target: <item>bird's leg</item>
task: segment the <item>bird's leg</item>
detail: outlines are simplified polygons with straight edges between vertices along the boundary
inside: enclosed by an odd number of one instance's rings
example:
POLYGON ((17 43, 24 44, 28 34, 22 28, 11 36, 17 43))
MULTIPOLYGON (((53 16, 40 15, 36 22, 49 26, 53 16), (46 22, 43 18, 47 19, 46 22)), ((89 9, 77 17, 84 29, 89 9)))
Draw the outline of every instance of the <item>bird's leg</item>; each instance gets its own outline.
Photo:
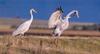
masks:
POLYGON ((56 36, 54 39, 54 43, 57 49, 58 45, 58 38, 56 36))
POLYGON ((56 25, 53 29, 52 36, 55 36, 55 30, 57 27, 56 25))
POLYGON ((60 37, 61 33, 57 33, 59 34, 56 36, 60 37))
POLYGON ((52 36, 54 36, 54 29, 52 32, 52 36))
POLYGON ((61 34, 58 34, 58 36, 59 38, 61 34))

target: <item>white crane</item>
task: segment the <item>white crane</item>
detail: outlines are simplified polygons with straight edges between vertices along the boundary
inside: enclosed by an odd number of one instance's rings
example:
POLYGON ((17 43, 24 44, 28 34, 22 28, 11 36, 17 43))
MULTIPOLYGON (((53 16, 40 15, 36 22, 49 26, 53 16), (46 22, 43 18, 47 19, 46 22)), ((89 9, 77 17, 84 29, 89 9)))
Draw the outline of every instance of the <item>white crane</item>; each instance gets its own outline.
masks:
POLYGON ((79 19, 79 14, 77 10, 73 10, 67 14, 65 18, 64 16, 64 19, 59 19, 60 21, 59 25, 58 23, 54 31, 54 34, 52 35, 56 36, 60 36, 62 32, 68 28, 69 24, 69 20, 68 19, 74 16, 77 16, 79 19))
POLYGON ((68 19, 74 16, 80 17, 79 16, 79 14, 77 10, 73 10, 66 15, 66 18, 65 16, 63 20, 62 17, 62 12, 63 12, 61 8, 61 6, 59 9, 52 14, 49 20, 48 25, 49 28, 54 28, 53 32, 53 36, 60 36, 62 32, 68 28, 69 24, 69 23, 68 19), (58 17, 58 15, 59 15, 59 16, 58 17))
POLYGON ((13 32, 12 36, 23 35, 24 35, 24 33, 28 31, 33 19, 33 15, 32 12, 38 13, 33 9, 30 9, 30 12, 31 18, 23 23, 13 32))

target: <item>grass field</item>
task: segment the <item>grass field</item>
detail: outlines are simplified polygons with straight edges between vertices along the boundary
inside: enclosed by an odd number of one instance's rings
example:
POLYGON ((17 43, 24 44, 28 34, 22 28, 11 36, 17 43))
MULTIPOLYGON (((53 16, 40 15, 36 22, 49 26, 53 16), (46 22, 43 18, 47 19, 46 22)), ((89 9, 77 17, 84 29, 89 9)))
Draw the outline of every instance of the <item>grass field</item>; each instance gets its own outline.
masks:
POLYGON ((51 37, 52 30, 47 28, 40 28, 40 27, 44 26, 43 27, 47 26, 47 22, 43 21, 37 21, 33 22, 32 26, 34 26, 36 23, 36 27, 38 24, 39 26, 38 25, 39 28, 35 27, 37 28, 33 28, 33 27, 26 32, 25 35, 26 36, 19 36, 15 37, 11 36, 12 32, 15 31, 16 28, 12 28, 12 25, 20 25, 22 21, 21 21, 18 19, 0 19, 0 54, 100 54, 100 31, 84 30, 68 30, 64 31, 62 35, 60 35, 62 36, 57 38, 55 37, 51 37))
POLYGON ((0 54, 100 54, 100 41, 99 37, 62 37, 56 38, 57 37, 52 37, 48 36, 50 37, 44 36, 21 36, 13 37, 9 35, 5 35, 7 36, 0 36, 0 54))

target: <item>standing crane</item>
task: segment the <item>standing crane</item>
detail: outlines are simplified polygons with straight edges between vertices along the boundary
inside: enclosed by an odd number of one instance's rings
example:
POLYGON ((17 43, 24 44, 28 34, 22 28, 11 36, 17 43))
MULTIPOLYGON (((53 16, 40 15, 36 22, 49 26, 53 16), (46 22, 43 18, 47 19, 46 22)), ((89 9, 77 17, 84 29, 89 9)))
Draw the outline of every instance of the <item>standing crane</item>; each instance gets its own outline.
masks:
POLYGON ((12 36, 23 35, 24 35, 24 33, 28 31, 31 24, 33 20, 33 16, 32 12, 38 13, 33 9, 30 9, 30 12, 31 18, 20 25, 12 34, 12 36))

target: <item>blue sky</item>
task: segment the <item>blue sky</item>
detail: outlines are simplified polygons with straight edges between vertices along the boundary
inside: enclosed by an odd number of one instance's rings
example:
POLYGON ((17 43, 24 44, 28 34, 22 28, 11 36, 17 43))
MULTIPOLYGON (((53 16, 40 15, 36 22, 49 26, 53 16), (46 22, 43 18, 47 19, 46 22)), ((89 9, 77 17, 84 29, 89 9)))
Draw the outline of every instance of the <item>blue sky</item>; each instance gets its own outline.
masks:
POLYGON ((73 22, 87 22, 100 23, 100 0, 4 0, 0 0, 0 17, 6 18, 21 17, 18 19, 29 19, 30 17, 29 10, 32 8, 36 9, 38 13, 36 14, 34 14, 34 18, 37 19, 48 20, 52 12, 56 10, 55 9, 60 5, 58 4, 59 2, 60 1, 62 7, 64 11, 63 17, 64 16, 70 11, 74 9, 77 9, 78 10, 80 14, 80 18, 79 19, 74 17, 75 18, 71 18, 70 21, 73 22))

